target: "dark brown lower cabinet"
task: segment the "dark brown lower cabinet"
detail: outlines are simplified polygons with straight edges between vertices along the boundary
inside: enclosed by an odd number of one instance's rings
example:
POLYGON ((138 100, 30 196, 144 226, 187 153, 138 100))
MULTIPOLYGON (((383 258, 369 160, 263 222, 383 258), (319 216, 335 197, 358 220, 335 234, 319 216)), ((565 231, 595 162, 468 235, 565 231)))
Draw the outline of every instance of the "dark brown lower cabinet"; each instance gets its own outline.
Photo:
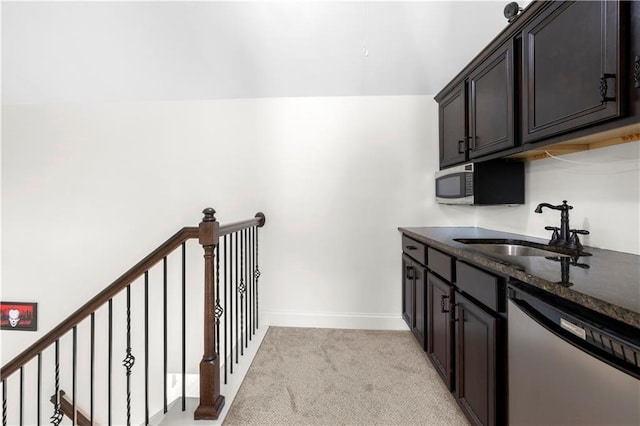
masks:
POLYGON ((403 254, 402 259, 402 319, 406 322, 410 329, 412 329, 414 324, 414 296, 413 273, 413 262, 407 255, 403 254))
POLYGON ((439 373, 449 390, 453 390, 453 344, 450 305, 453 301, 454 293, 453 286, 431 273, 427 273, 427 278, 428 322, 428 355, 437 371, 439 373))
POLYGON ((426 288, 425 284, 426 274, 426 270, 422 267, 416 267, 415 280, 414 278, 415 300, 415 323, 412 331, 420 344, 426 351, 427 347, 427 342, 426 338, 427 334, 427 321, 426 288))
POLYGON ((427 353, 429 359, 447 387, 453 394, 468 420, 474 425, 507 425, 506 353, 505 278, 477 266, 457 259, 449 253, 422 244, 404 236, 402 263, 402 316, 418 341, 427 353))
POLYGON ((455 324, 456 344, 455 364, 456 378, 455 396, 468 419, 475 425, 487 425, 502 424, 503 420, 497 404, 497 395, 499 391, 497 384, 497 376, 499 341, 501 330, 501 319, 493 314, 480 307, 459 292, 455 292, 456 311, 454 320, 455 324))
POLYGON ((402 258, 403 265, 402 292, 402 298, 403 302, 402 313, 403 318, 422 347, 426 350, 426 327, 427 323, 426 312, 426 294, 425 279, 426 273, 424 266, 404 254, 402 258))

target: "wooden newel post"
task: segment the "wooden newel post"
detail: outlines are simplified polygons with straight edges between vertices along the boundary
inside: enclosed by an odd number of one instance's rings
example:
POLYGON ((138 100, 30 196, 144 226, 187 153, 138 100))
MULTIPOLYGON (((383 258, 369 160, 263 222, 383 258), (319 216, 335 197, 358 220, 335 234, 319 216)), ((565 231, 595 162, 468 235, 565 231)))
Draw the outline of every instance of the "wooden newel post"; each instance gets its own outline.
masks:
POLYGON ((219 224, 214 216, 216 211, 210 207, 203 211, 204 217, 199 226, 199 242, 203 247, 204 253, 204 353, 200 365, 200 403, 194 414, 194 420, 213 420, 218 419, 225 402, 224 396, 220 395, 220 362, 215 346, 215 266, 214 251, 219 239, 219 224))

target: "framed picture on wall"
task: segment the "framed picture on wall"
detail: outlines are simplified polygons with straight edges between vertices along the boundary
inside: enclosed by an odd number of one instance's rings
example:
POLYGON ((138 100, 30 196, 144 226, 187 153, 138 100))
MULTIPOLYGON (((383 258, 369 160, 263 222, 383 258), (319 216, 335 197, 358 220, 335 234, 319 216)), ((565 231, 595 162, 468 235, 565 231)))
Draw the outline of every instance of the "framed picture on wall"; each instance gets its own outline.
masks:
POLYGON ((0 328, 3 330, 12 330, 37 331, 37 303, 17 302, 4 302, 0 302, 0 328))

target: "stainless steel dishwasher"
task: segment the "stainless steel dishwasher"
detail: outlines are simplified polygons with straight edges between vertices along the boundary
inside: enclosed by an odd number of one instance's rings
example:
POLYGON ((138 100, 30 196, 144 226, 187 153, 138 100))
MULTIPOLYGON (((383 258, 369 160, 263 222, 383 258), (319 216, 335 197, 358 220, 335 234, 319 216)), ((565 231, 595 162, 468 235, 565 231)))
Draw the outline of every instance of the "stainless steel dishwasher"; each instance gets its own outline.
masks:
POLYGON ((640 425, 640 332, 633 327, 617 323, 599 314, 585 316, 584 312, 572 304, 526 284, 517 282, 510 282, 508 289, 509 424, 513 426, 532 425, 640 425))

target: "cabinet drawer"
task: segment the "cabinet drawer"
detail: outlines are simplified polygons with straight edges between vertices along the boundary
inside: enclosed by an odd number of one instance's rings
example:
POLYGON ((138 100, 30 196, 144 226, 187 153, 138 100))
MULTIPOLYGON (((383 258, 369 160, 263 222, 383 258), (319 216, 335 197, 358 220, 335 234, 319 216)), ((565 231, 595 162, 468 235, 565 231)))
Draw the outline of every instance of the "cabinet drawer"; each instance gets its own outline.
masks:
POLYGON ((452 257, 439 251, 429 247, 428 250, 428 261, 427 265, 432 271, 440 276, 446 280, 450 282, 452 281, 453 261, 452 257))
POLYGON ((403 252, 415 260, 424 265, 426 264, 426 256, 425 258, 426 250, 426 246, 404 235, 402 237, 402 242, 403 252))
POLYGON ((504 310, 504 291, 501 292, 501 286, 504 287, 504 280, 482 270, 457 260, 456 265, 456 283, 458 288, 462 291, 471 296, 491 309, 495 311, 500 312, 504 310))

